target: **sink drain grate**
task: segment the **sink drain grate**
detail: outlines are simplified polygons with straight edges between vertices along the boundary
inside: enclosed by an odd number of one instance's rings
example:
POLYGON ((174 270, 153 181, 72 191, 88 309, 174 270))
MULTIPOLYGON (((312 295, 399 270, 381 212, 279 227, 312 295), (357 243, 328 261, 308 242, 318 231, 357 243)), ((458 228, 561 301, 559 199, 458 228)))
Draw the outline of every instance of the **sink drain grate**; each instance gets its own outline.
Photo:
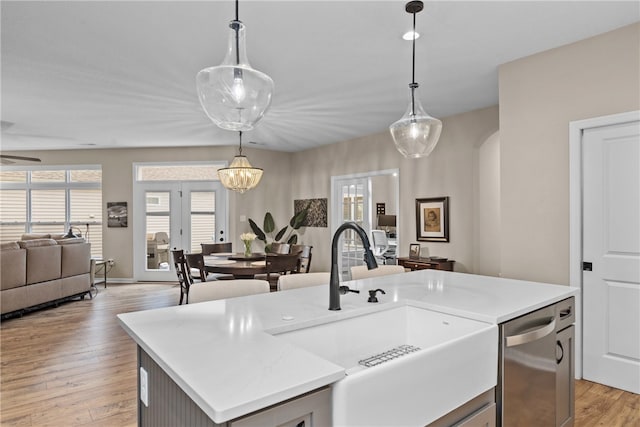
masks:
POLYGON ((416 351, 420 350, 420 348, 415 346, 407 345, 400 345, 400 346, 368 358, 359 361, 358 363, 363 366, 370 367, 375 366, 380 364, 400 357, 416 351))

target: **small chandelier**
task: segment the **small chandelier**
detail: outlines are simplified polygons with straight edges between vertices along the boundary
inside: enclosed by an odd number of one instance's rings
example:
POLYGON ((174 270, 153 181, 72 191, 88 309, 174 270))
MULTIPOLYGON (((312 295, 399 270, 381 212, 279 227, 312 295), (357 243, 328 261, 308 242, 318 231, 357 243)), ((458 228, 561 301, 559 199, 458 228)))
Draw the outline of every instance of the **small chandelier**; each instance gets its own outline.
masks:
POLYGON ((238 18, 238 0, 235 1, 235 19, 228 24, 230 29, 227 53, 221 65, 203 69, 196 75, 196 81, 198 96, 201 104, 208 117, 220 128, 235 131, 247 131, 253 129, 254 125, 263 117, 271 103, 274 86, 273 80, 266 74, 252 68, 249 63, 246 52, 245 25, 238 18))
POLYGON ((241 194, 256 187, 260 181, 263 174, 263 169, 252 167, 246 156, 242 155, 242 130, 239 133, 239 155, 235 156, 229 167, 218 170, 218 177, 225 188, 239 192, 241 194))
MULTIPOLYGON (((428 156, 436 146, 442 130, 442 122, 426 113, 415 93, 419 85, 415 80, 415 35, 412 39, 413 46, 412 61, 412 83, 409 84, 410 92, 410 102, 407 110, 403 116, 389 127, 394 142, 398 151, 408 158, 418 158, 428 156)), ((422 1, 411 1, 406 4, 405 9, 407 13, 413 14, 413 34, 416 35, 416 13, 420 12, 424 6, 422 1)))

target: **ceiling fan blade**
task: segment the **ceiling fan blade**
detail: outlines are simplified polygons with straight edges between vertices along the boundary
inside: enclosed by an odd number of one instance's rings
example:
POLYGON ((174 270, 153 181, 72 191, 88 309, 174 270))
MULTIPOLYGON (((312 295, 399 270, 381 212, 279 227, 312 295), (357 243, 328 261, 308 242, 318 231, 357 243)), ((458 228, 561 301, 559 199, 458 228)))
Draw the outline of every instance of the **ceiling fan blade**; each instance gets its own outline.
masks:
POLYGON ((41 159, 32 157, 19 156, 7 155, 1 155, 0 153, 0 158, 3 159, 7 159, 18 160, 36 162, 41 162, 41 159))

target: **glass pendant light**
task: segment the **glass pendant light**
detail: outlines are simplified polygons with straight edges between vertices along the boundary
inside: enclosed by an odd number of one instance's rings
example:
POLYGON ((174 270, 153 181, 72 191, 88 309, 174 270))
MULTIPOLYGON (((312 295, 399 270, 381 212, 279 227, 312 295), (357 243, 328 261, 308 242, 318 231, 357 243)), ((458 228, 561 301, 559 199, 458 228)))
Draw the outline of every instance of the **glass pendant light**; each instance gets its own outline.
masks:
POLYGON ((235 19, 229 23, 229 37, 227 53, 221 65, 203 69, 196 76, 197 91, 200 102, 208 117, 218 126, 223 129, 237 131, 247 131, 253 129, 254 125, 263 117, 271 103, 274 86, 273 80, 266 74, 252 68, 248 61, 246 51, 245 26, 238 18, 238 0, 236 0, 236 14, 235 19))
POLYGON ((246 156, 242 155, 242 130, 239 133, 239 155, 235 156, 229 167, 218 170, 218 177, 225 188, 239 192, 241 194, 256 187, 260 181, 263 174, 263 169, 252 167, 246 156))
MULTIPOLYGON (((412 68, 412 83, 409 84, 410 94, 410 100, 408 108, 404 115, 397 121, 390 126, 390 131, 395 144, 398 151, 408 158, 418 158, 428 156, 436 146, 442 130, 442 122, 426 113, 416 95, 419 84, 415 82, 415 36, 412 41, 413 45, 412 68)), ((424 6, 422 1, 411 1, 406 4, 405 9, 407 13, 413 14, 413 32, 415 33, 416 13, 420 12, 424 6)))

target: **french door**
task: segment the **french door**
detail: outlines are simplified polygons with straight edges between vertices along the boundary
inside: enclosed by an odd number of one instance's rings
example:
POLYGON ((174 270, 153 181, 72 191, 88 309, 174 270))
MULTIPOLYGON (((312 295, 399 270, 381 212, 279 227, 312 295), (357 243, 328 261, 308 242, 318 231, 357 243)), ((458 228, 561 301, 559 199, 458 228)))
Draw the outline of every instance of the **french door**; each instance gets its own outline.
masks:
MULTIPOLYGON (((360 177, 356 178, 338 178, 333 182, 332 223, 333 233, 343 223, 349 221, 357 223, 369 234, 370 228, 370 200, 371 186, 369 177, 360 177)), ((338 263, 340 267, 341 280, 350 280, 350 267, 363 264, 364 248, 363 243, 353 230, 348 229, 341 235, 338 245, 338 263)))
POLYGON ((201 252, 201 242, 226 241, 226 232, 228 225, 226 199, 226 191, 218 181, 183 182, 179 181, 165 181, 163 182, 140 182, 136 183, 134 221, 134 275, 136 280, 145 281, 175 281, 176 278, 170 251, 174 248, 182 249, 187 253, 201 252))

